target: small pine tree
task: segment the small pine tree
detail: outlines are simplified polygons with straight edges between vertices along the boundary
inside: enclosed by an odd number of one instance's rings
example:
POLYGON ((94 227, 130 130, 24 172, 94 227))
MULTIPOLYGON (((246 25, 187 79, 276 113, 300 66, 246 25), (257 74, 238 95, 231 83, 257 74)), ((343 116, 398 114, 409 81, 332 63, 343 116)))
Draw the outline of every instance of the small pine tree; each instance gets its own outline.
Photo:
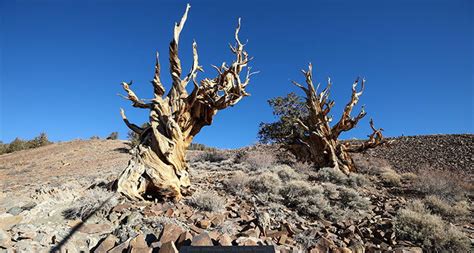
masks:
POLYGON ((29 145, 28 145, 27 141, 25 141, 17 137, 8 145, 7 153, 9 153, 22 150, 27 149, 29 145))
POLYGON ((113 132, 105 139, 110 140, 117 140, 119 135, 119 133, 117 132, 113 132))
POLYGON ((48 139, 48 137, 46 133, 42 132, 40 135, 29 141, 28 142, 28 148, 35 148, 51 144, 51 143, 48 139))

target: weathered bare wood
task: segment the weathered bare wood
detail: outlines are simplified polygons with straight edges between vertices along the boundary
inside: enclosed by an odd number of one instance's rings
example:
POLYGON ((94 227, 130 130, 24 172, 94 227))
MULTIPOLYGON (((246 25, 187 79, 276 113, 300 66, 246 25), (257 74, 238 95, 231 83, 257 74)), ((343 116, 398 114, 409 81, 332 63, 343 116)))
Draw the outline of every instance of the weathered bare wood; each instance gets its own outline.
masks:
POLYGON ((132 102, 133 106, 150 110, 150 127, 143 129, 129 122, 122 109, 122 117, 127 126, 135 132, 140 133, 140 143, 133 151, 133 155, 126 169, 121 173, 117 185, 117 190, 128 198, 140 200, 151 197, 162 197, 177 200, 181 199, 183 190, 190 186, 190 182, 186 160, 186 150, 191 143, 194 137, 203 127, 212 123, 213 117, 218 111, 234 105, 244 97, 250 95, 244 90, 253 74, 247 66, 250 59, 239 38, 240 24, 240 18, 235 33, 236 46, 231 46, 231 52, 235 55, 235 59, 229 67, 224 63, 220 67, 215 67, 218 71, 217 77, 202 79, 198 84, 196 80, 198 72, 203 70, 198 61, 197 43, 193 41, 193 61, 191 71, 182 79, 181 61, 178 55, 180 34, 186 22, 190 6, 187 5, 185 12, 179 23, 175 23, 173 38, 169 47, 170 72, 172 79, 171 88, 165 97, 165 89, 160 79, 161 69, 157 53, 154 78, 151 82, 154 89, 154 97, 149 104, 138 98, 130 88, 130 83, 121 83, 127 93, 124 97, 132 102), (194 87, 190 95, 186 90, 186 86, 192 80, 194 87), (246 68, 245 81, 241 81, 240 73, 246 68))
POLYGON ((339 141, 338 137, 342 132, 352 130, 366 114, 364 107, 356 117, 352 117, 351 113, 355 105, 357 104, 365 86, 365 80, 360 81, 356 79, 352 86, 352 92, 350 101, 346 105, 339 121, 332 128, 330 125, 332 118, 328 115, 334 105, 334 101, 329 100, 330 88, 332 84, 329 78, 326 88, 319 92, 319 83, 315 89, 313 82, 312 67, 310 63, 308 70, 302 70, 306 80, 306 87, 294 81, 293 84, 302 89, 306 95, 306 102, 309 112, 308 117, 303 119, 296 119, 296 125, 303 130, 305 134, 301 136, 291 145, 287 148, 294 153, 300 158, 304 160, 313 162, 318 167, 334 167, 341 170, 346 174, 356 170, 349 152, 360 152, 370 148, 373 148, 386 142, 382 135, 383 129, 375 129, 372 119, 370 125, 373 131, 366 142, 358 145, 352 145, 339 141), (361 87, 359 91, 357 89, 359 82, 361 83, 361 87))

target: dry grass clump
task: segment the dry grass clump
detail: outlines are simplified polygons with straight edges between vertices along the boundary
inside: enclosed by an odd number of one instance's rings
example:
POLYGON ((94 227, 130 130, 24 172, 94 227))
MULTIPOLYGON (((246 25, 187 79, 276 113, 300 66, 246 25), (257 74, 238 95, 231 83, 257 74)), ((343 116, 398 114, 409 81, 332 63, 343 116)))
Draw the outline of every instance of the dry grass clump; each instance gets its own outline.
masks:
POLYGON ((387 185, 392 186, 400 186, 402 177, 397 173, 393 170, 389 168, 386 168, 380 172, 379 176, 382 182, 387 185))
POLYGON ((410 181, 410 182, 415 180, 419 177, 414 173, 410 172, 405 172, 407 173, 402 173, 401 175, 401 179, 404 181, 410 181))
POLYGON ((196 159, 195 161, 199 160, 201 161, 205 161, 213 163, 217 162, 221 162, 225 160, 229 159, 229 155, 227 153, 220 151, 213 150, 209 151, 205 151, 200 154, 196 159))
POLYGON ((346 206, 353 209, 358 210, 364 210, 368 208, 370 204, 370 200, 363 197, 355 190, 354 189, 342 186, 339 186, 338 188, 340 200, 342 201, 342 206, 346 206))
POLYGON ((351 219, 355 217, 360 217, 360 214, 355 214, 356 211, 363 211, 367 210, 370 204, 369 200, 364 198, 354 189, 329 183, 324 183, 320 185, 312 185, 306 181, 298 180, 292 180, 281 188, 280 193, 281 194, 283 203, 288 207, 296 209, 299 213, 310 216, 332 220, 347 219, 351 219))
POLYGON ((242 151, 238 152, 235 157, 235 162, 238 163, 245 163, 249 165, 249 169, 255 171, 263 169, 269 168, 277 164, 277 159, 274 154, 268 152, 256 150, 250 150, 246 151, 246 152, 242 150, 242 151))
POLYGON ((196 193, 188 200, 188 204, 200 210, 212 212, 216 212, 222 210, 223 210, 224 207, 226 202, 225 199, 216 194, 212 192, 204 191, 206 192, 200 192, 196 193))
POLYGON ((229 178, 223 181, 223 183, 225 190, 231 193, 242 195, 244 191, 247 184, 248 184, 249 176, 245 173, 242 171, 235 171, 229 178))
POLYGON ((365 176, 360 174, 354 173, 350 173, 350 175, 349 176, 345 175, 342 171, 334 169, 335 168, 322 168, 317 172, 316 177, 316 179, 321 180, 319 181, 329 182, 341 185, 356 186, 363 186, 369 184, 370 182, 365 176))
POLYGON ((69 219, 74 219, 79 218, 84 220, 92 216, 105 217, 114 206, 118 204, 118 201, 114 193, 113 193, 101 188, 93 188, 85 191, 82 196, 74 200, 71 206, 62 212, 64 218, 69 219))
POLYGON ((390 164, 387 160, 379 158, 371 157, 365 157, 361 154, 354 153, 352 156, 354 162, 356 167, 360 173, 373 175, 377 175, 379 174, 381 169, 390 168, 392 168, 390 164))
POLYGON ((323 194, 324 191, 322 187, 317 185, 310 185, 307 181, 295 180, 288 183, 280 190, 280 194, 282 195, 284 204, 290 207, 295 209, 302 214, 307 215, 318 217, 322 218, 329 213, 331 209, 330 205, 328 201, 323 194))
POLYGON ((278 165, 272 168, 272 170, 279 176, 282 181, 287 182, 285 181, 295 180, 306 179, 306 177, 304 174, 300 173, 299 173, 289 166, 287 165, 278 165))
POLYGON ((318 179, 322 181, 331 182, 337 184, 346 184, 347 180, 347 176, 341 171, 333 168, 321 168, 317 173, 317 175, 318 179))
POLYGON ((424 203, 426 207, 434 213, 439 215, 451 221, 462 220, 468 216, 470 212, 468 208, 468 204, 464 201, 454 203, 450 203, 442 199, 437 196, 431 195, 424 199, 423 203, 424 203))
POLYGON ((464 183, 464 179, 454 173, 447 171, 430 168, 426 168, 419 171, 417 179, 412 182, 412 187, 417 190, 427 195, 435 195, 441 198, 450 201, 464 200, 466 194, 468 186, 464 183))
POLYGON ((444 222, 439 216, 431 214, 425 207, 421 201, 416 200, 405 208, 400 210, 395 221, 395 229, 401 238, 413 241, 422 244, 426 251, 443 252, 469 252, 470 248, 470 242, 466 235, 455 227, 444 222))
POLYGON ((282 183, 278 175, 272 172, 267 171, 257 175, 250 178, 247 185, 251 191, 252 192, 258 194, 274 194, 278 193, 279 190, 282 183))

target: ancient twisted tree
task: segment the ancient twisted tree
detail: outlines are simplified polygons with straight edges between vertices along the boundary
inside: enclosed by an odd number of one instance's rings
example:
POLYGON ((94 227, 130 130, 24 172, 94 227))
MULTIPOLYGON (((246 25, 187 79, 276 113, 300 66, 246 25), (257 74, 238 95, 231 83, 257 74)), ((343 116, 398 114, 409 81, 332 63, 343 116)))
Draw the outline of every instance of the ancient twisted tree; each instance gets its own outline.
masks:
POLYGON ((313 163, 317 168, 328 167, 334 167, 346 173, 356 171, 350 152, 361 152, 368 149, 373 148, 386 142, 382 135, 383 129, 375 129, 372 118, 369 125, 373 131, 365 142, 344 141, 338 140, 341 133, 353 129, 366 114, 364 107, 355 117, 351 116, 353 108, 357 104, 365 86, 365 80, 357 78, 353 84, 351 98, 345 107, 341 117, 337 123, 331 126, 332 118, 329 114, 335 102, 329 99, 331 83, 329 78, 327 85, 323 90, 319 91, 320 83, 315 87, 313 83, 312 68, 310 63, 308 71, 302 70, 306 80, 305 86, 293 81, 294 84, 303 90, 306 96, 302 99, 292 92, 286 97, 279 97, 268 101, 274 109, 274 114, 279 116, 279 121, 272 123, 262 123, 259 132, 260 139, 264 142, 274 142, 282 144, 284 148, 290 151, 300 160, 313 163), (360 83, 360 90, 356 89, 360 83))
POLYGON ((173 38, 169 46, 169 52, 170 72, 172 80, 171 88, 165 97, 165 89, 160 78, 161 70, 157 53, 154 78, 151 82, 154 90, 154 97, 148 102, 138 98, 131 88, 131 83, 122 82, 123 88, 127 94, 125 98, 131 101, 133 107, 149 110, 149 123, 141 127, 129 122, 122 108, 121 113, 123 120, 128 127, 139 136, 139 145, 133 149, 132 156, 127 168, 121 173, 117 183, 117 191, 132 199, 142 199, 150 197, 161 197, 179 200, 182 196, 182 191, 190 186, 190 182, 186 160, 186 151, 193 139, 203 127, 211 124, 214 116, 218 111, 234 105, 244 97, 249 95, 245 90, 252 74, 247 64, 251 60, 239 38, 240 18, 235 33, 236 46, 230 46, 232 52, 235 56, 235 60, 228 66, 225 62, 219 67, 213 66, 217 72, 217 77, 202 79, 198 84, 196 77, 199 71, 204 71, 198 63, 197 43, 193 41, 193 62, 189 73, 182 77, 181 61, 178 55, 179 38, 186 21, 190 5, 188 5, 180 22, 175 24, 173 38), (191 81, 194 86, 189 94, 186 88, 191 81), (241 73, 245 70, 245 79, 241 79, 241 73))

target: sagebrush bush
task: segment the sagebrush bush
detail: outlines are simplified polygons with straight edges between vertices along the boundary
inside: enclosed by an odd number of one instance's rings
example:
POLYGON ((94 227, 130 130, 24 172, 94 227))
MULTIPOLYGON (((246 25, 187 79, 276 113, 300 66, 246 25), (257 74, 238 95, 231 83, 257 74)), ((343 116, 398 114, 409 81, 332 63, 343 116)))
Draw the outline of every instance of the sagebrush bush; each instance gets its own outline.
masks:
POLYGON ((361 154, 354 153, 352 156, 355 165, 359 172, 363 174, 377 175, 380 174, 380 170, 388 169, 392 168, 390 164, 387 160, 379 158, 371 157, 366 157, 361 154))
POLYGON ((401 176, 402 180, 407 181, 412 181, 416 180, 418 176, 414 173, 410 172, 405 172, 407 173, 402 173, 401 176))
POLYGON ((285 181, 295 180, 306 179, 304 174, 296 172, 294 169, 287 165, 277 165, 271 169, 279 176, 282 181, 287 182, 285 181))
POLYGON ((194 194, 188 201, 189 205, 193 206, 193 207, 204 211, 215 212, 223 210, 226 202, 225 199, 216 194, 216 193, 206 191, 204 192, 199 192, 194 194))
POLYGON ((321 168, 318 172, 317 171, 318 179, 322 181, 331 182, 337 184, 346 184, 347 180, 347 176, 341 171, 337 169, 326 167, 328 168, 321 168))
POLYGON ((251 177, 249 180, 247 185, 252 192, 258 194, 264 193, 273 194, 278 193, 279 190, 282 183, 278 175, 272 172, 267 171, 260 174, 251 177))
POLYGON ((214 151, 205 151, 199 155, 198 159, 197 160, 212 162, 220 162, 225 160, 229 158, 228 154, 225 153, 221 151, 212 150, 214 151))
POLYGON ((223 181, 224 188, 229 192, 232 193, 241 195, 244 191, 249 179, 248 175, 242 171, 235 171, 230 177, 223 181))
POLYGON ((357 173, 350 173, 348 178, 346 182, 347 185, 354 186, 365 186, 370 184, 370 181, 365 175, 357 173))
POLYGON ((274 154, 271 153, 267 151, 250 150, 248 151, 242 151, 236 154, 235 161, 238 163, 244 163, 248 164, 251 170, 255 171, 263 169, 269 168, 277 164, 277 160, 274 154))
POLYGON ((439 216, 431 214, 423 205, 420 201, 416 201, 416 202, 399 211, 394 224, 395 229, 402 240, 403 239, 410 240, 421 244, 424 248, 426 250, 430 252, 470 252, 470 239, 455 227, 444 222, 439 216))
POLYGON ((188 150, 192 150, 205 151, 214 151, 217 149, 215 148, 206 146, 206 145, 198 143, 191 143, 188 148, 188 150))
POLYGON ((366 210, 369 206, 371 201, 363 197, 355 190, 344 186, 340 186, 336 189, 339 191, 339 197, 341 201, 342 206, 348 206, 349 208, 356 209, 366 210))
POLYGON ((418 172, 418 178, 412 182, 412 188, 413 188, 427 195, 435 195, 439 197, 451 201, 462 200, 465 198, 466 188, 469 186, 463 183, 465 179, 458 175, 454 173, 447 171, 430 168, 424 168, 418 172))
POLYGON ((428 209, 433 213, 437 214, 451 221, 462 220, 467 216, 468 216, 470 212, 467 205, 469 205, 464 201, 452 203, 442 199, 437 196, 432 195, 425 198, 423 202, 428 209))
POLYGON ((103 217, 107 215, 110 210, 116 205, 117 205, 118 201, 114 193, 106 190, 102 188, 93 188, 85 191, 82 196, 74 200, 70 207, 66 209, 62 212, 64 218, 69 219, 74 219, 78 218, 84 220, 91 216, 103 217))
POLYGON ((321 181, 334 183, 340 185, 359 186, 363 186, 369 184, 370 182, 364 175, 355 173, 351 173, 348 175, 344 174, 342 171, 332 168, 322 168, 316 173, 316 178, 321 181))
POLYGON ((380 173, 379 176, 382 182, 388 185, 393 186, 400 186, 401 184, 401 176, 395 172, 396 171, 390 169, 386 169, 386 170, 380 173))
POLYGON ((298 212, 303 214, 322 218, 329 212, 330 206, 328 200, 323 196, 324 190, 321 186, 317 185, 310 185, 308 182, 300 180, 293 180, 284 185, 281 189, 280 193, 283 198, 283 203, 289 207, 295 208, 298 212))

